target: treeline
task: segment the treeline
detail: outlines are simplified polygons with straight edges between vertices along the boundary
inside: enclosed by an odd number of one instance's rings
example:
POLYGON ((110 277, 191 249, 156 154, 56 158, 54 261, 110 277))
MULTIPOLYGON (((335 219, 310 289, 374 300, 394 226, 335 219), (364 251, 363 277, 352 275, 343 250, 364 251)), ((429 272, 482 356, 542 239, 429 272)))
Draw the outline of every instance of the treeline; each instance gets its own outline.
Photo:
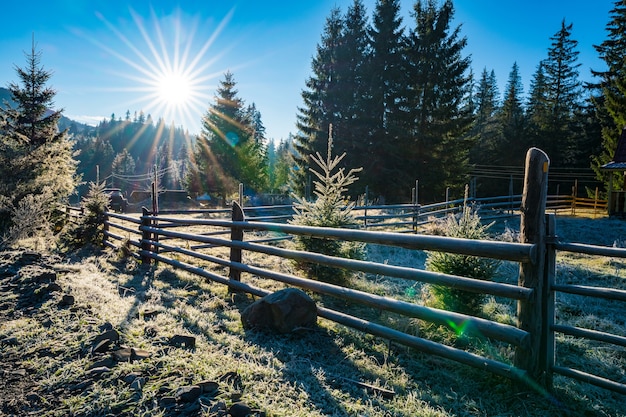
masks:
POLYGON ((124 118, 117 117, 113 113, 110 118, 99 123, 92 134, 84 135, 74 135, 75 147, 79 152, 79 161, 78 172, 82 175, 83 181, 79 194, 84 195, 90 182, 106 182, 107 186, 121 189, 127 194, 133 190, 149 190, 154 177, 156 166, 160 187, 168 189, 182 189, 189 162, 188 152, 193 140, 183 128, 168 124, 161 118, 154 122, 150 115, 135 112, 133 116, 127 111, 124 118))
MULTIPOLYGON (((454 10, 452 1, 416 1, 413 10, 413 21, 404 28, 398 0, 377 0, 370 22, 361 0, 355 0, 345 14, 334 8, 328 17, 312 66, 312 75, 307 81, 303 95, 304 105, 299 109, 297 143, 300 188, 305 188, 310 153, 324 150, 329 125, 333 125, 335 152, 347 152, 347 164, 351 167, 364 167, 359 186, 369 185, 370 194, 381 196, 388 201, 408 201, 415 180, 419 180, 420 201, 441 201, 447 188, 460 193, 474 165, 522 165, 526 149, 536 146, 548 152, 553 166, 590 167, 591 155, 597 154, 600 146, 599 126, 592 106, 579 79, 577 42, 572 37, 572 24, 563 23, 551 39, 546 58, 538 64, 526 99, 517 63, 513 63, 505 90, 501 96, 494 72, 485 69, 477 76, 472 72, 470 57, 463 53, 467 42, 459 27, 452 27, 454 10)), ((501 184, 482 181, 482 194, 508 192, 508 181, 501 184)))

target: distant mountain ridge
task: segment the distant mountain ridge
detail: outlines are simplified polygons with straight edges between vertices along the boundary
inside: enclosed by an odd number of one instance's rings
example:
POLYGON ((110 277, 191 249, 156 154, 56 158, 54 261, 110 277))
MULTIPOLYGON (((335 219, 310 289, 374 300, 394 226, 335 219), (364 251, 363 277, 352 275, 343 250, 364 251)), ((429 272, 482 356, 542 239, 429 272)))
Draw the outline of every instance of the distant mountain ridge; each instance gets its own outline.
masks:
MULTIPOLYGON (((73 120, 67 117, 62 115, 58 123, 59 130, 69 129, 70 133, 77 133, 89 135, 95 132, 95 127, 82 123, 73 120)), ((7 88, 0 87, 0 107, 4 108, 7 102, 10 106, 14 107, 16 103, 13 101, 12 96, 10 92, 7 88)))

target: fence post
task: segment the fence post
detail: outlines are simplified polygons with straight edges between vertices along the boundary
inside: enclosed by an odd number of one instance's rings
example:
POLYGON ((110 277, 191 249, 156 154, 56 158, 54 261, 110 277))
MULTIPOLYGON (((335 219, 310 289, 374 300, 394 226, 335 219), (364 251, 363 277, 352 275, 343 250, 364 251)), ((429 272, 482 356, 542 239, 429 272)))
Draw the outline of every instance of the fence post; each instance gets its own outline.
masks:
POLYGON ((364 207, 364 220, 363 218, 364 224, 364 228, 366 231, 368 227, 367 216, 368 212, 367 207, 369 199, 369 189, 367 185, 365 188, 365 196, 364 200, 365 200, 363 205, 364 207))
POLYGON ((109 231, 109 217, 107 214, 106 208, 103 214, 103 234, 102 241, 103 247, 107 246, 106 241, 107 243, 107 234, 109 231))
POLYGON ((542 351, 545 356, 546 342, 543 337, 546 321, 542 316, 544 286, 546 239, 545 211, 547 195, 549 158, 543 151, 537 148, 530 148, 526 155, 524 186, 522 198, 520 232, 520 243, 528 243, 536 245, 535 259, 531 262, 521 264, 518 279, 518 286, 534 289, 533 296, 529 301, 518 301, 518 327, 530 333, 530 345, 526 347, 517 347, 515 355, 515 366, 526 371, 531 378, 539 382, 545 382, 544 378, 546 373, 545 364, 540 361, 542 351))
MULTIPOLYGON (((141 245, 142 254, 141 255, 141 261, 143 265, 149 265, 151 262, 151 258, 142 252, 151 250, 151 245, 149 242, 151 238, 151 233, 145 230, 141 230, 142 234, 141 245)), ((147 217, 150 213, 146 207, 142 207, 141 225, 140 229, 143 229, 143 227, 151 227, 151 220, 147 217)))
MULTIPOLYGON (((242 207, 235 201, 232 202, 232 221, 245 221, 245 216, 242 207)), ((242 251, 240 248, 230 247, 230 262, 234 262, 241 263, 242 259, 242 251)), ((243 241, 243 228, 232 226, 231 229, 231 241, 243 241)), ((236 281, 240 281, 241 271, 230 266, 229 279, 236 281)), ((232 291, 232 287, 228 289, 232 291)))
POLYGON ((552 288, 555 282, 556 276, 556 251, 554 245, 556 242, 556 217, 553 213, 546 215, 546 243, 545 280, 543 290, 543 296, 542 315, 544 318, 541 346, 546 348, 540 352, 540 365, 545 373, 544 383, 548 389, 552 389, 553 379, 553 368, 555 364, 555 338, 553 329, 555 318, 555 296, 552 288))

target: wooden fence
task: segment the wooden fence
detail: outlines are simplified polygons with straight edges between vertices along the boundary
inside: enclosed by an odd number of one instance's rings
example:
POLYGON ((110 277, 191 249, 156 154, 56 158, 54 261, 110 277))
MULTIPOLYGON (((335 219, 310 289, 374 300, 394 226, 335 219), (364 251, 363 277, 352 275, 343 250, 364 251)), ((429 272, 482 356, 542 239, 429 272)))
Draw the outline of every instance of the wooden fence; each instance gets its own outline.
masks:
MULTIPOLYGON (((555 322, 555 293, 561 292, 626 302, 626 291, 608 288, 595 288, 557 283, 555 268, 557 251, 563 251, 626 258, 626 250, 560 242, 556 241, 555 214, 546 214, 548 163, 547 155, 537 149, 532 149, 527 153, 524 192, 517 204, 511 196, 506 202, 510 209, 521 212, 520 243, 513 243, 463 239, 369 230, 382 214, 374 218, 365 212, 365 228, 343 229, 301 226, 276 222, 276 217, 247 218, 242 207, 234 201, 231 211, 232 219, 208 218, 205 210, 203 218, 182 217, 170 212, 150 213, 145 209, 140 218, 109 212, 105 225, 105 245, 116 249, 122 244, 137 248, 132 254, 144 263, 161 262, 228 286, 232 291, 241 291, 264 297, 269 291, 245 282, 245 273, 360 304, 453 328, 465 327, 475 334, 506 343, 515 349, 514 364, 507 363, 425 339, 340 311, 318 306, 319 316, 401 344, 525 383, 538 383, 550 389, 554 373, 626 394, 626 384, 558 365, 555 356, 555 332, 626 347, 626 336, 563 325, 555 322), (248 264, 243 261, 245 252, 254 252, 293 260, 311 262, 366 273, 452 287, 468 291, 512 299, 518 304, 517 326, 509 325, 485 319, 418 305, 414 303, 283 273, 248 264), (288 249, 275 245, 269 236, 258 238, 259 232, 289 236, 300 235, 400 247, 415 250, 439 251, 518 262, 520 271, 517 285, 491 282, 404 267, 336 257, 288 249), (209 262, 229 269, 228 277, 198 266, 196 261, 209 262), (230 256, 226 259, 212 254, 210 249, 217 246, 230 248, 230 256), (189 233, 189 227, 201 229, 198 233, 189 233), (176 231, 184 226, 187 231, 176 231)), ((416 211, 405 213, 413 230, 423 208, 418 206, 416 211)), ((455 206, 452 201, 439 205, 438 210, 451 211, 455 206)))

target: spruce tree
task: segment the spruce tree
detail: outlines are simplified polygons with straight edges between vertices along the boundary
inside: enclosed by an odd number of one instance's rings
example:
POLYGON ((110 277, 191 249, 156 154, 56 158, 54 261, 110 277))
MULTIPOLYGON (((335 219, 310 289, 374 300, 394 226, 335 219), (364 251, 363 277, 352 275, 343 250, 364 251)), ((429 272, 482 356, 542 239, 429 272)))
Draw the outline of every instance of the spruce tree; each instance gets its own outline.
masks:
POLYGON ((73 145, 66 131, 59 131, 57 126, 62 110, 49 111, 53 106, 54 90, 46 85, 52 74, 41 66, 41 53, 37 51, 33 42, 32 50, 26 57, 26 67, 15 67, 20 82, 8 84, 15 107, 0 108, 0 231, 15 230, 13 216, 18 212, 28 208, 24 203, 29 200, 33 204, 32 209, 39 205, 42 211, 31 215, 32 225, 21 224, 18 238, 38 231, 45 231, 45 220, 51 215, 57 202, 65 201, 75 190, 78 180, 76 173, 77 163, 74 158, 73 145))
POLYGON ((239 98, 234 77, 231 72, 227 72, 219 85, 214 104, 210 106, 202 120, 202 130, 196 141, 192 164, 188 179, 188 187, 192 192, 201 193, 216 193, 223 198, 237 191, 238 183, 243 183, 246 188, 264 192, 266 185, 266 168, 263 164, 264 160, 261 147, 255 141, 253 124, 245 107, 243 100, 239 98))
POLYGON ((526 151, 525 136, 525 116, 522 99, 523 91, 522 81, 516 61, 512 67, 505 88, 503 103, 497 116, 501 127, 502 135, 502 139, 496 152, 501 156, 500 161, 502 165, 515 166, 523 166, 526 151))
POLYGON ((476 113, 472 130, 474 145, 470 154, 470 159, 473 164, 492 165, 499 163, 499 154, 496 153, 501 137, 498 124, 495 116, 498 109, 498 92, 497 83, 494 71, 489 72, 484 68, 475 93, 475 103, 476 113))
POLYGON ((369 102, 367 109, 373 124, 371 134, 371 149, 368 160, 363 160, 364 170, 362 176, 364 183, 369 185, 374 195, 382 196, 389 201, 397 200, 406 190, 396 188, 398 174, 396 164, 392 162, 398 160, 402 153, 398 142, 404 133, 402 127, 405 110, 404 106, 406 82, 404 81, 405 71, 404 59, 405 39, 400 10, 399 0, 377 0, 370 31, 371 47, 371 56, 368 62, 369 102))
POLYGON ((467 42, 466 38, 460 36, 460 27, 450 28, 454 12, 452 1, 446 0, 440 7, 435 0, 419 1, 414 5, 416 27, 410 32, 408 53, 409 65, 407 71, 409 76, 407 105, 410 116, 405 127, 406 135, 400 145, 404 155, 402 159, 395 162, 402 168, 397 182, 409 191, 415 179, 419 180, 421 201, 439 201, 444 197, 447 186, 453 191, 461 192, 467 180, 470 167, 468 156, 472 143, 465 135, 471 124, 472 116, 464 105, 470 85, 468 76, 470 59, 461 55, 467 42))
POLYGON ((626 5, 622 0, 614 2, 614 7, 610 12, 610 19, 606 26, 608 37, 599 45, 593 45, 606 66, 606 70, 602 71, 592 70, 592 74, 599 79, 597 83, 588 85, 592 92, 592 100, 597 118, 601 125, 601 151, 596 152, 592 160, 592 166, 598 179, 603 181, 607 190, 610 182, 608 176, 613 175, 613 182, 614 189, 623 189, 623 176, 621 172, 611 173, 600 170, 601 166, 613 160, 619 137, 626 124, 626 86, 624 81, 626 77, 626 35, 626 5))
POLYGON ((292 192, 299 196, 311 196, 309 186, 311 179, 309 169, 312 165, 311 155, 324 152, 329 126, 341 124, 341 114, 339 110, 338 98, 340 85, 338 64, 340 59, 340 48, 343 36, 344 21, 339 8, 333 8, 327 18, 321 40, 316 49, 316 54, 311 63, 312 75, 306 80, 306 89, 302 91, 303 106, 298 108, 296 124, 298 131, 294 145, 296 152, 294 159, 296 166, 292 173, 290 180, 290 185, 292 192))
POLYGON ((551 39, 552 43, 548 51, 548 56, 544 63, 546 82, 546 98, 549 114, 542 142, 537 144, 546 152, 551 159, 553 166, 563 166, 570 165, 576 161, 577 143, 580 136, 580 128, 576 124, 581 108, 581 84, 578 71, 580 65, 577 61, 579 53, 577 49, 578 42, 572 38, 572 24, 567 25, 563 20, 560 29, 551 39))
POLYGON ((346 153, 343 163, 347 166, 355 166, 370 158, 369 138, 371 130, 371 115, 368 111, 368 102, 369 95, 366 82, 367 61, 370 55, 369 26, 367 22, 366 11, 362 0, 354 0, 345 15, 338 57, 338 82, 339 86, 335 100, 338 107, 339 121, 333 124, 335 135, 334 145, 337 152, 346 153))

